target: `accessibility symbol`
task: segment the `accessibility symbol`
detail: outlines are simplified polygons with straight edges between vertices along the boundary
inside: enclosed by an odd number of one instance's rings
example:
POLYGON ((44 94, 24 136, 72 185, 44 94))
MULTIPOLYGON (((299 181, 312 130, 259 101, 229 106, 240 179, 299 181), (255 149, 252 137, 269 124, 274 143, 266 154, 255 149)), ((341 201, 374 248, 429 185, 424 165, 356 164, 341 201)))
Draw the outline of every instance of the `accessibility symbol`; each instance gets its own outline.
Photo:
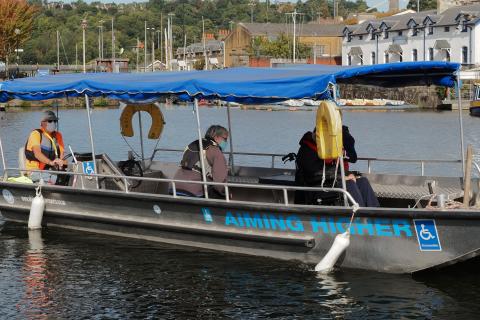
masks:
POLYGON ((204 220, 208 223, 212 223, 213 221, 212 213, 211 212, 209 208, 202 208, 201 210, 203 214, 204 220))
POLYGON ((435 222, 435 220, 431 219, 423 219, 419 220, 414 220, 415 228, 419 245, 421 251, 442 251, 441 246, 435 222))
POLYGON ((94 168, 94 164, 93 161, 86 161, 82 163, 83 167, 83 171, 85 174, 90 175, 95 174, 94 168))

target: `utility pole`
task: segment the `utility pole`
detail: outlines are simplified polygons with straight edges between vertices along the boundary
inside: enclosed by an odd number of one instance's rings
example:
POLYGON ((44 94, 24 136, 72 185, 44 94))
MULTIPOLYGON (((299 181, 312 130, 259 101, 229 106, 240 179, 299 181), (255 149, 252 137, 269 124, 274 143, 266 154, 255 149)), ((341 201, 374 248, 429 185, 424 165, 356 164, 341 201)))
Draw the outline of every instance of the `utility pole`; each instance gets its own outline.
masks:
POLYGON ((296 8, 293 13, 287 13, 287 15, 291 15, 292 16, 293 26, 293 64, 297 63, 296 62, 296 16, 299 15, 303 15, 303 13, 297 13, 296 8))
POLYGON ((174 13, 169 13, 168 16, 169 19, 168 20, 169 31, 168 35, 169 39, 169 61, 172 61, 173 57, 173 19, 174 13))
POLYGON ((247 5, 250 7, 250 11, 251 23, 253 23, 253 10, 255 6, 255 0, 250 0, 249 4, 247 5))
POLYGON ((147 21, 145 21, 144 24, 144 72, 146 72, 147 66, 147 21))
POLYGON ((57 39, 57 70, 60 71, 60 52, 59 54, 60 50, 59 48, 60 44, 60 37, 59 30, 56 31, 57 39))
POLYGON ((101 62, 101 26, 98 26, 99 31, 98 36, 98 58, 101 62))
POLYGON ((163 60, 163 27, 163 12, 161 13, 160 26, 160 46, 159 44, 160 52, 160 61, 162 64, 163 60))
POLYGON ((205 32, 204 19, 202 15, 202 33, 203 47, 203 51, 205 60, 204 64, 205 62, 204 70, 208 70, 208 62, 206 50, 206 45, 205 32))
POLYGON ((140 50, 139 45, 139 38, 137 37, 136 53, 136 70, 138 74, 139 71, 139 48, 140 50))
POLYGON ((75 72, 78 68, 78 45, 76 42, 75 47, 75 72))
POLYGON ((83 31, 83 73, 86 73, 86 39, 85 41, 86 36, 87 20, 85 19, 83 19, 81 24, 83 31))
POLYGON ((112 72, 114 72, 115 64, 115 44, 114 27, 114 19, 113 16, 111 21, 112 37, 112 72))
POLYGON ((155 48, 155 28, 152 28, 152 72, 156 71, 154 70, 155 54, 154 50, 155 48))

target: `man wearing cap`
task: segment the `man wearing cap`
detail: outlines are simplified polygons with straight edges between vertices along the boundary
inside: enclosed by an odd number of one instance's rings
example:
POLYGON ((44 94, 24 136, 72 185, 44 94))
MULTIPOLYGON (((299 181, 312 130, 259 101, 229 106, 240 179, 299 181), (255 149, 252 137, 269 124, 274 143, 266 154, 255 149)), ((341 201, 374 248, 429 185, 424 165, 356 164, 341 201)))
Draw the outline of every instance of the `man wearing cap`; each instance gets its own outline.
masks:
MULTIPOLYGON (((61 133, 57 131, 57 127, 58 119, 54 112, 50 111, 46 111, 42 114, 41 123, 41 128, 32 131, 25 146, 26 168, 28 170, 47 170, 51 169, 56 170, 61 170, 66 163, 63 159, 64 151, 64 145, 61 133)), ((43 175, 38 172, 32 172, 30 178, 35 182, 40 180, 40 178, 45 178, 51 182, 50 175, 43 175)))

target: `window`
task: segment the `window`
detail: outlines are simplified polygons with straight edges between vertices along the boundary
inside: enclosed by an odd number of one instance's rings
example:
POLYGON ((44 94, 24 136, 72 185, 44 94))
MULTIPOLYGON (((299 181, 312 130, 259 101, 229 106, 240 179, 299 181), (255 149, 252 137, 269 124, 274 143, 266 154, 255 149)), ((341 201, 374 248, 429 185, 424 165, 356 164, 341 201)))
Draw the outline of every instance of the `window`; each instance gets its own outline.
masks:
POLYGON ((451 55, 449 50, 445 50, 445 60, 446 62, 450 62, 451 60, 451 55))
POLYGON ((464 46, 462 48, 462 63, 467 64, 469 62, 468 59, 468 47, 464 46))
POLYGON ((417 36, 418 33, 418 29, 416 28, 412 28, 411 33, 412 36, 417 36))
POLYGON ((428 29, 428 34, 431 35, 433 34, 433 26, 429 26, 428 29))
POLYGON ((429 60, 429 61, 433 61, 434 59, 434 49, 432 48, 428 48, 429 60))
POLYGON ((417 49, 413 49, 412 52, 412 61, 418 61, 418 53, 417 49))
POLYGON ((351 42, 352 38, 350 34, 348 34, 347 37, 347 42, 351 42))
POLYGON ((403 31, 399 31, 398 34, 398 36, 402 36, 403 35, 403 31))
POLYGON ((449 26, 445 26, 444 28, 444 32, 450 32, 450 27, 449 26))
POLYGON ((463 32, 467 32, 467 21, 465 20, 463 21, 462 22, 462 27, 461 31, 463 32))
POLYGON ((348 65, 351 66, 352 64, 352 59, 351 55, 348 55, 348 65))
POLYGON ((389 63, 389 53, 387 52, 385 52, 384 61, 385 63, 389 63))
POLYGON ((359 55, 360 62, 360 66, 361 65, 365 64, 363 62, 363 55, 359 55))
POLYGON ((384 39, 388 39, 388 37, 389 35, 387 30, 385 30, 384 33, 384 39))
POLYGON ((371 63, 372 65, 376 64, 376 54, 375 52, 371 52, 371 63))
POLYGON ((370 34, 370 38, 371 40, 375 40, 375 32, 374 34, 373 29, 370 34))
POLYGON ((399 56, 399 62, 403 62, 403 54, 400 53, 399 56))
POLYGON ((359 40, 363 40, 363 35, 359 35, 359 40))

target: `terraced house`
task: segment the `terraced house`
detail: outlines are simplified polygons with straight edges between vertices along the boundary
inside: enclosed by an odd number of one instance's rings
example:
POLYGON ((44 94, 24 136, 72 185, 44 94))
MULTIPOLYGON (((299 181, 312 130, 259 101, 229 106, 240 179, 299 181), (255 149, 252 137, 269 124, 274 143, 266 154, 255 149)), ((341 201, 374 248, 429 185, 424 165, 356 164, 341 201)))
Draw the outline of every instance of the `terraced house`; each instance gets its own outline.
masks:
POLYGON ((480 43, 480 3, 465 5, 447 8, 439 5, 439 10, 417 12, 407 11, 381 19, 364 21, 356 25, 348 25, 343 29, 342 65, 369 65, 393 62, 412 61, 445 61, 458 62, 469 66, 480 65, 480 48, 474 44, 480 43))

